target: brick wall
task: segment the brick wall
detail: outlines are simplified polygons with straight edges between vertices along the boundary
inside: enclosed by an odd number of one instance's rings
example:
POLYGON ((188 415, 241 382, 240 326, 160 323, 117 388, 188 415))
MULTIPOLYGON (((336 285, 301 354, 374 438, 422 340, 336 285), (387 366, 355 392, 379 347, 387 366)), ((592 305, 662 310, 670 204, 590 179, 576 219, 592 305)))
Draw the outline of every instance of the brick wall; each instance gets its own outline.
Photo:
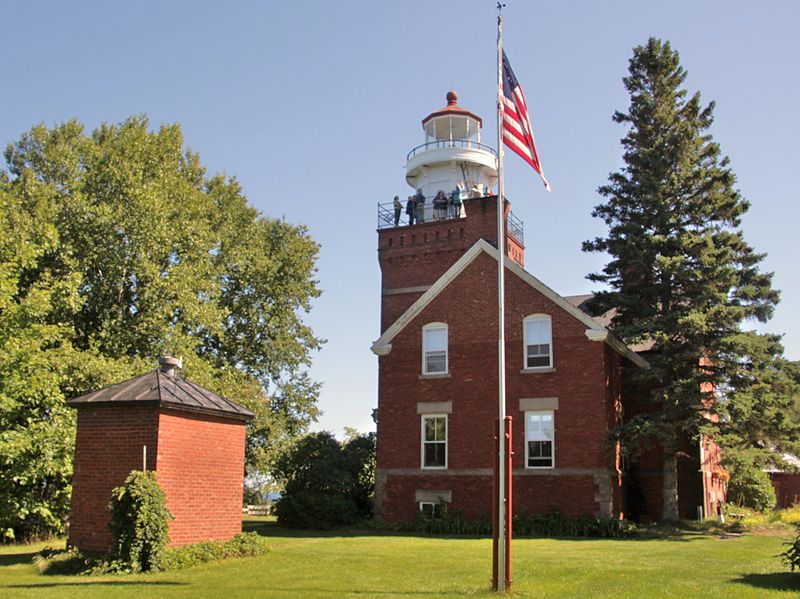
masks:
POLYGON ((769 474, 776 493, 777 503, 777 508, 787 508, 800 503, 800 474, 792 473, 773 472, 769 474))
MULTIPOLYGON (((389 477, 386 482, 384 518, 389 521, 412 521, 418 514, 419 506, 415 498, 416 490, 446 490, 451 492, 450 508, 472 518, 480 515, 491 516, 493 495, 492 477, 475 475, 409 475, 389 477)), ((514 515, 546 512, 555 508, 568 518, 588 514, 595 514, 597 510, 596 502, 597 486, 595 477, 590 474, 560 475, 529 475, 514 473, 513 503, 514 515)))
POLYGON ((113 548, 113 538, 108 528, 109 517, 108 506, 113 488, 122 484, 132 470, 142 470, 142 446, 147 445, 147 469, 157 471, 157 478, 167 497, 167 506, 175 517, 170 523, 170 545, 178 546, 203 540, 226 540, 241 532, 241 514, 244 468, 245 427, 243 422, 147 406, 123 407, 79 408, 74 467, 73 488, 69 535, 69 544, 90 552, 105 552, 113 548))
POLYGON ((139 407, 117 407, 81 408, 78 412, 69 536, 69 544, 91 552, 105 552, 113 547, 113 538, 108 528, 110 516, 108 509, 112 489, 122 484, 132 470, 141 470, 143 459, 142 445, 147 445, 148 470, 155 470, 158 447, 158 412, 155 406, 139 407))
MULTIPOLYGON (((466 218, 427 222, 419 225, 379 230, 378 251, 382 274, 382 292, 430 286, 480 238, 496 245, 497 235, 496 196, 465 200, 466 218)), ((384 297, 381 316, 381 331, 385 330, 421 295, 420 291, 384 297)), ((509 236, 508 241, 509 256, 520 264, 524 264, 524 246, 509 236)))
MULTIPOLYGON (((453 491, 453 507, 468 514, 490 510, 493 439, 497 410, 497 303, 496 290, 497 262, 482 253, 419 314, 392 342, 392 352, 379 359, 378 470, 384 475, 382 513, 389 520, 413 517, 417 508, 413 491, 422 487, 453 491), (441 476, 421 470, 421 424, 417 402, 453 402, 448 419, 448 473, 457 476, 441 476), (428 322, 448 323, 449 378, 421 378, 421 327, 428 322)), ((555 505, 565 514, 600 513, 599 500, 619 511, 622 493, 612 490, 614 452, 606 447, 610 423, 614 422, 618 394, 619 360, 610 363, 605 343, 589 341, 584 333, 587 326, 510 272, 506 278, 506 411, 514 420, 514 468, 525 469, 524 413, 519 410, 519 399, 558 397, 559 404, 555 414, 555 459, 557 474, 515 477, 514 512, 541 511, 555 505), (552 317, 554 372, 523 373, 523 318, 534 313, 546 313, 552 317)), ((435 269, 418 261, 417 280, 435 280, 435 269)), ((392 274, 384 263, 384 280, 392 274)), ((392 314, 399 307, 391 304, 392 314)))
POLYGON ((175 518, 170 524, 170 544, 176 546, 207 540, 227 540, 241 532, 244 461, 245 426, 243 422, 184 412, 162 410, 159 419, 158 479, 167 496, 167 506, 175 518))

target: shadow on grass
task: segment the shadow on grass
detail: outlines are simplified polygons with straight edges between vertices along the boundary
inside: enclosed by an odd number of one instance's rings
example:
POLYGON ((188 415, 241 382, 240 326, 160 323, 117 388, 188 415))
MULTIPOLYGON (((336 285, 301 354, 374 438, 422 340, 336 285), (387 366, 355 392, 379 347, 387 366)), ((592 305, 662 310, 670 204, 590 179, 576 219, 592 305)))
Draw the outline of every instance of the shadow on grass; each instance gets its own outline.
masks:
MULTIPOLYGON (((244 519, 242 527, 243 532, 255 532, 261 536, 276 538, 348 538, 369 536, 374 537, 411 537, 445 539, 491 539, 491 535, 443 534, 424 533, 420 532, 365 529, 294 529, 281 526, 276 521, 250 520, 244 519)), ((644 529, 633 536, 616 538, 525 535, 513 535, 517 540, 544 539, 567 541, 644 541, 661 540, 677 542, 688 542, 713 538, 723 538, 724 532, 707 530, 696 530, 689 528, 665 526, 661 525, 644 529)))
MULTIPOLYGON (((401 596, 405 595, 418 596, 438 596, 454 594, 446 591, 436 590, 429 591, 421 590, 413 590, 403 591, 379 589, 356 589, 338 590, 333 593, 329 587, 279 587, 271 584, 268 589, 276 593, 283 593, 295 595, 302 597, 308 594, 316 594, 322 596, 352 595, 379 596, 385 595, 392 596, 401 596)), ((487 585, 487 589, 477 589, 473 592, 468 593, 471 596, 476 595, 480 592, 491 593, 487 585)))
POLYGON ((34 551, 32 552, 26 552, 0 555, 0 567, 5 566, 10 566, 22 564, 30 564, 33 558, 38 553, 34 551))
POLYGON ((746 574, 734 580, 734 582, 762 589, 769 589, 779 591, 796 591, 800 590, 800 574, 781 572, 782 573, 760 574, 746 574))
POLYGON ((91 581, 71 582, 60 583, 55 582, 12 585, 5 586, 4 588, 15 589, 49 588, 70 587, 74 587, 131 586, 138 586, 140 585, 148 587, 169 586, 185 586, 189 583, 164 581, 163 582, 153 581, 91 581))

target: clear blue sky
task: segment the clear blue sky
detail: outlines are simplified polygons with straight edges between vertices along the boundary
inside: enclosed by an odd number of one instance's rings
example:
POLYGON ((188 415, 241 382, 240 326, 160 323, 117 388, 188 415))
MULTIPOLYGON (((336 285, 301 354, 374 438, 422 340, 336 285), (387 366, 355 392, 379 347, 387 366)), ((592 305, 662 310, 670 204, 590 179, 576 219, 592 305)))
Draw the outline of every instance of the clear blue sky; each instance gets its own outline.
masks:
MULTIPOLYGON (((315 357, 311 375, 324 383, 320 404, 324 413, 317 427, 340 432, 345 425, 371 430, 370 412, 377 402, 377 361, 368 348, 379 335, 380 276, 376 251, 376 204, 410 192, 404 181, 405 153, 424 140, 419 120, 444 104, 447 90, 457 89, 461 105, 485 117, 484 140, 495 146, 496 12, 494 0, 224 2, 179 1, 80 2, 2 1, 3 81, 0 103, 0 142, 8 144, 37 122, 51 125, 76 116, 89 128, 145 112, 153 124, 180 122, 187 142, 209 169, 238 177, 251 203, 268 215, 306 224, 321 247, 318 276, 323 293, 307 320, 328 343, 315 357)), ((738 188, 753 205, 743 224, 746 240, 758 251, 768 253, 763 269, 775 272, 774 285, 783 292, 782 301, 766 330, 783 333, 788 357, 800 360, 800 287, 795 246, 800 213, 796 174, 800 160, 800 84, 798 78, 800 3, 789 0, 758 3, 735 0, 673 0, 668 3, 633 1, 598 2, 505 0, 504 45, 528 99, 543 165, 554 191, 547 195, 535 174, 512 154, 507 158, 506 194, 525 225, 527 269, 564 296, 593 290, 585 275, 602 267, 604 257, 580 253, 581 241, 604 233, 604 226, 589 213, 600 200, 596 190, 621 163, 622 127, 611 122, 613 110, 626 110, 628 98, 622 84, 632 48, 653 36, 671 40, 688 72, 687 88, 718 104, 713 132, 738 177, 738 188)))

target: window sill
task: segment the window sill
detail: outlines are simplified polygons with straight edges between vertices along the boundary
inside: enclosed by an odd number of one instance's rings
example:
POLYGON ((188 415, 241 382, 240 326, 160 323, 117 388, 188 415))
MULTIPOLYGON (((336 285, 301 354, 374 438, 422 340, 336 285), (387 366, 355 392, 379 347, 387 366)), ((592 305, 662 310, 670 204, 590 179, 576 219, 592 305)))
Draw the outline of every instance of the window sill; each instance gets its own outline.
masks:
POLYGON ((421 466, 420 470, 425 471, 443 471, 447 470, 447 466, 421 466))
POLYGON ((525 469, 528 470, 553 470, 556 468, 553 466, 526 466, 525 469))
POLYGON ((520 371, 521 374, 550 373, 553 373, 557 371, 554 367, 540 367, 536 368, 525 368, 520 371))
POLYGON ((436 379, 450 379, 450 373, 437 373, 435 374, 422 374, 418 376, 419 380, 436 379))

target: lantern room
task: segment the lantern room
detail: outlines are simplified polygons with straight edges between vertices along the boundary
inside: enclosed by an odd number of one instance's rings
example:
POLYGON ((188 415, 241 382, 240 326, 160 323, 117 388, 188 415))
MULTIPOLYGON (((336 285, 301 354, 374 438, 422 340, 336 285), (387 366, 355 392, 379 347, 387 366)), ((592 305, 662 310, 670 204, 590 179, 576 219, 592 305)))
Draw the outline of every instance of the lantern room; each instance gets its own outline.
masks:
POLYGON ((465 197, 490 195, 497 182, 497 157, 494 149, 481 143, 482 118, 472 112, 459 106, 457 93, 451 90, 446 96, 447 105, 433 112, 421 121, 426 141, 408 152, 406 182, 415 189, 421 189, 426 198, 435 196, 440 190, 449 193, 457 187, 461 188, 465 197))

